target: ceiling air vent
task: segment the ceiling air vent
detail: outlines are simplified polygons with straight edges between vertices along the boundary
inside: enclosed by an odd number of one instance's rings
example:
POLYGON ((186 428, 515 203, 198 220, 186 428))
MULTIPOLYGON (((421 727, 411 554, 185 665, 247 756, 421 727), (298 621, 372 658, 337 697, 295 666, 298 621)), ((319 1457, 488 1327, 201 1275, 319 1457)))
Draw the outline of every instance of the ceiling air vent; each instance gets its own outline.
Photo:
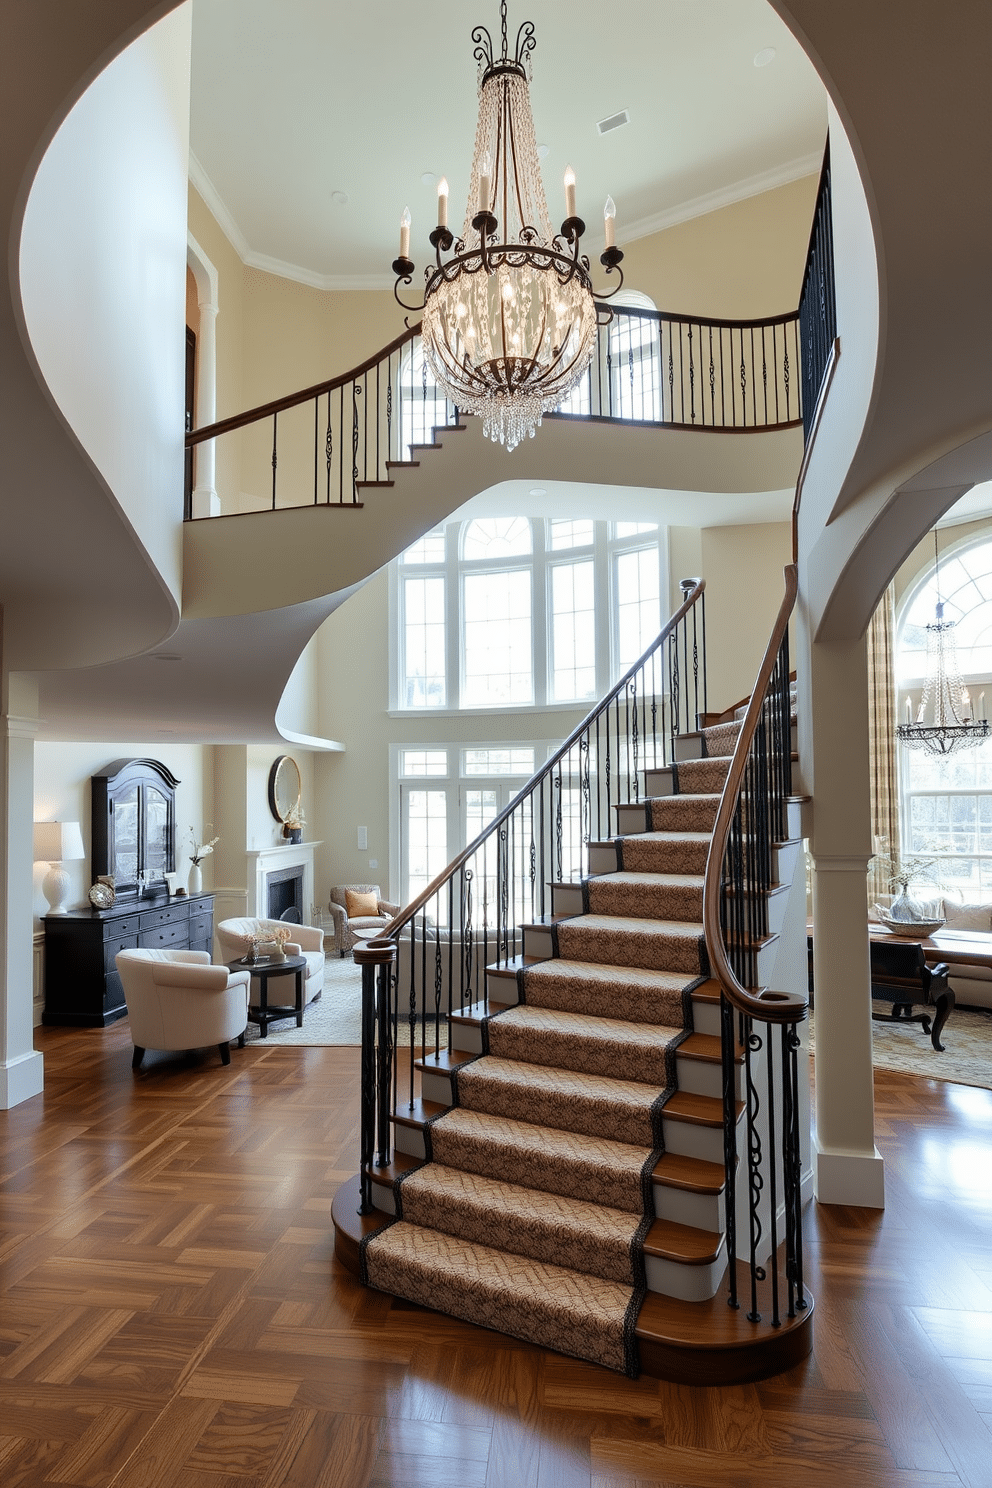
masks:
POLYGON ((630 122, 629 111, 625 109, 596 123, 599 135, 604 135, 626 125, 630 122))

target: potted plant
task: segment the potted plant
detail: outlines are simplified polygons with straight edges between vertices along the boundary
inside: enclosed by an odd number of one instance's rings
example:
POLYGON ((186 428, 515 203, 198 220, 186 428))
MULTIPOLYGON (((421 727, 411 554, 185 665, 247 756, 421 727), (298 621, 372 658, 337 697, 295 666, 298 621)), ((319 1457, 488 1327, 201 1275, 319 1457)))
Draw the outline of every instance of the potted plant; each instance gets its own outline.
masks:
MULTIPOLYGON (((194 829, 190 826, 188 833, 190 847, 189 860, 192 866, 189 871, 187 888, 190 895, 202 892, 202 877, 201 864, 204 857, 212 853, 215 845, 219 842, 220 838, 216 836, 201 843, 197 841, 194 829)), ((207 824, 205 831, 209 831, 212 824, 207 824)))

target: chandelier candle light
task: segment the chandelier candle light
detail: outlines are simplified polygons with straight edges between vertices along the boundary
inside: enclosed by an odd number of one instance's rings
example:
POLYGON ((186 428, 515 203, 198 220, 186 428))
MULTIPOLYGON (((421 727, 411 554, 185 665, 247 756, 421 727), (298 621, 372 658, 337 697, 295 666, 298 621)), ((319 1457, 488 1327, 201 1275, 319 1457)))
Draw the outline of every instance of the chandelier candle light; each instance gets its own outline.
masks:
POLYGON ((408 207, 402 214, 394 293, 404 309, 423 313, 421 332, 425 360, 446 397, 460 410, 481 416, 485 435, 511 449, 540 425, 544 413, 556 410, 584 375, 593 356, 600 305, 622 288, 621 252, 615 245, 615 203, 608 197, 604 212, 606 248, 599 260, 609 274, 619 270, 620 281, 608 295, 593 291, 588 258, 579 252, 585 224, 576 214, 576 178, 570 165, 564 173, 565 215, 559 234, 553 232, 542 182, 528 90, 528 68, 536 43, 533 22, 520 25, 512 58, 508 51, 506 2, 500 3, 502 55, 494 59, 492 38, 484 26, 471 31, 481 75, 479 113, 465 221, 458 241, 448 227, 448 181, 438 182, 437 226, 429 236, 437 262, 425 270, 424 304, 415 307, 400 299, 399 285, 411 283, 415 267, 409 256, 411 219, 408 207))
POLYGON ((969 694, 960 679, 954 635, 956 622, 944 619, 944 605, 940 597, 939 558, 936 528, 934 534, 935 555, 936 619, 927 626, 927 670, 920 705, 914 723, 910 698, 906 700, 907 721, 897 726, 896 735, 908 746, 924 749, 935 756, 949 756, 957 751, 973 747, 989 736, 989 723, 985 715, 985 693, 980 696, 981 717, 976 719, 969 694), (923 721, 932 707, 932 723, 923 721))

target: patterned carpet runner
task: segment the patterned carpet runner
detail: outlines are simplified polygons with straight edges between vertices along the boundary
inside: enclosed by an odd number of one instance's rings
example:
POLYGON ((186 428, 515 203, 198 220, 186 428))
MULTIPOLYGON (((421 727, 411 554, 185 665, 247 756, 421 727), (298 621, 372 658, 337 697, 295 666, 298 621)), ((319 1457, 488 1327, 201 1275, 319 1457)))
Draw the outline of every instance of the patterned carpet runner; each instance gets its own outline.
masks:
POLYGON ((691 990, 709 974, 701 921, 703 877, 709 840, 739 723, 704 731, 706 758, 677 765, 672 795, 647 802, 644 832, 617 838, 619 871, 591 878, 584 887, 586 913, 554 923, 555 956, 518 971, 519 1004, 483 1021, 483 1054, 467 1058, 454 1077, 455 1104, 426 1128, 429 1160, 394 1183, 397 1218, 362 1243, 363 1280, 384 1292, 633 1376, 638 1372, 635 1324, 646 1291, 643 1240, 654 1219, 651 1175, 662 1153, 662 1111, 677 1088, 676 1048, 692 1031, 691 990))

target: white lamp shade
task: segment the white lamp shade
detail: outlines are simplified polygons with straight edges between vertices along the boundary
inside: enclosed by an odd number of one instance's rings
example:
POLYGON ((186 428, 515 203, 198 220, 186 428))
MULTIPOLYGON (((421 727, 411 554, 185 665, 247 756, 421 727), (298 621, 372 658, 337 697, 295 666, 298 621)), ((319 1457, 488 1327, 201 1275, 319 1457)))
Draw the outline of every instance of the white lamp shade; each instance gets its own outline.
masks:
POLYGON ((35 822, 34 827, 34 861, 56 862, 85 859, 85 854, 79 822, 35 822))

